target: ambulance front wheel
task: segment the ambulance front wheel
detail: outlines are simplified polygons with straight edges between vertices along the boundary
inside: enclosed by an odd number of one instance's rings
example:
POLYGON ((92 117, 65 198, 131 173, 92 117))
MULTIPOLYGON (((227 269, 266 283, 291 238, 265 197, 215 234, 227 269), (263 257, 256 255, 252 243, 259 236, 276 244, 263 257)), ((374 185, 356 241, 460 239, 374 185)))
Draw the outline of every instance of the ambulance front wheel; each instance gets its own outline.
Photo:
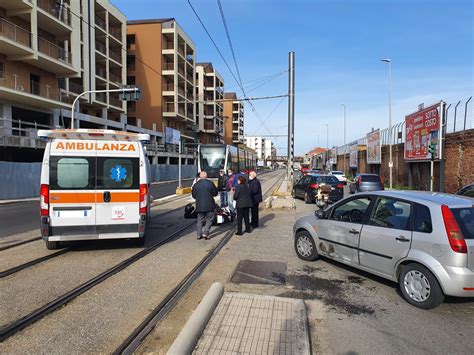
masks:
POLYGON ((45 241, 46 245, 46 248, 49 250, 55 250, 60 248, 60 243, 57 241, 45 241))

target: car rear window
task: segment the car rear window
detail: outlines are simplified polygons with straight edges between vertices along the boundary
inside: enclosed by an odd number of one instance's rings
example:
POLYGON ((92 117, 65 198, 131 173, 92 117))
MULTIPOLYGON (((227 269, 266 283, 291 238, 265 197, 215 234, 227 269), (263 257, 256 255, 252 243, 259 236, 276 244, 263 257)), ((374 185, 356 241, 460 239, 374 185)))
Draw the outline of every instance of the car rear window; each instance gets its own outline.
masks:
POLYGON ((113 190, 116 189, 139 189, 139 158, 117 158, 113 157, 103 158, 99 157, 97 160, 97 167, 98 171, 97 178, 97 189, 113 190))
POLYGON ((59 157, 55 156, 50 158, 50 188, 53 190, 95 190, 95 158, 89 157, 59 157))
POLYGON ((375 175, 361 175, 361 181, 364 182, 379 182, 381 181, 379 176, 375 175))
POLYGON ((336 183, 337 185, 339 182, 339 181, 336 177, 332 176, 321 176, 319 178, 322 183, 327 183, 332 184, 336 183))
POLYGON ((343 175, 343 172, 341 171, 333 171, 332 174, 339 175, 343 175))
POLYGON ((465 239, 474 239, 474 207, 468 208, 452 208, 451 210, 458 224, 461 229, 465 239))

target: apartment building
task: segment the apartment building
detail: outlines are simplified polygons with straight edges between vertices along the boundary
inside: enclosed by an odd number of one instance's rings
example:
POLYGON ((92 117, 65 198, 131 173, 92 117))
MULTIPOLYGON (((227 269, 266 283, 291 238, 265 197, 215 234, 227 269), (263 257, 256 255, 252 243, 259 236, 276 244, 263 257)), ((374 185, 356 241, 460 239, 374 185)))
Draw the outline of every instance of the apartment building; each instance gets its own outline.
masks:
MULTIPOLYGON (((80 1, 72 0, 2 0, 0 4, 0 143, 1 147, 0 160, 21 161, 40 161, 45 143, 36 138, 36 129, 43 128, 70 127, 71 105, 75 97, 83 91, 120 88, 125 81, 126 57, 123 49, 125 45, 125 16, 107 0, 80 1)), ((126 129, 125 105, 117 93, 84 95, 77 106, 75 127, 88 128, 110 128, 122 130, 126 129)))
POLYGON ((132 85, 138 85, 142 91, 142 97, 140 101, 128 103, 127 111, 129 124, 157 131, 155 143, 161 148, 162 153, 156 155, 159 163, 169 163, 169 157, 177 157, 178 149, 171 141, 167 141, 165 131, 170 130, 179 131, 180 140, 185 144, 185 151, 191 153, 195 148, 197 130, 195 108, 195 77, 196 73, 195 56, 195 45, 183 30, 173 18, 164 19, 136 20, 127 22, 127 84, 132 85))
POLYGON ((244 143, 244 105, 242 101, 237 100, 237 96, 235 92, 229 93, 224 93, 224 106, 225 130, 224 128, 225 135, 224 139, 226 144, 231 144, 236 145, 244 143))
POLYGON ((223 101, 224 95, 224 81, 221 75, 214 68, 212 63, 196 63, 196 84, 197 82, 196 95, 197 101, 196 106, 196 110, 198 118, 199 138, 199 143, 224 143, 224 105, 223 101))
POLYGON ((276 159, 276 149, 273 142, 271 140, 264 137, 245 137, 245 144, 256 151, 259 166, 264 166, 271 167, 276 159))

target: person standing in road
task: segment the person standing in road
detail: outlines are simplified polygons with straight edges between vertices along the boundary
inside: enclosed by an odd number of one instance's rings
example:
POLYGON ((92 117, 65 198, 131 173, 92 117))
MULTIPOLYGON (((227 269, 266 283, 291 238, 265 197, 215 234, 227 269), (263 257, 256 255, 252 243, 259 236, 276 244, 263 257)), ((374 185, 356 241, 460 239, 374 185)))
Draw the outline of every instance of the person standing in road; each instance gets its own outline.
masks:
POLYGON ((232 169, 228 169, 227 191, 227 195, 228 199, 227 198, 229 209, 233 212, 235 212, 234 202, 234 198, 233 197, 235 188, 237 184, 236 177, 233 173, 232 169))
POLYGON ((249 221, 249 210, 252 206, 252 202, 251 198, 250 189, 244 176, 239 176, 237 180, 238 180, 238 184, 235 189, 234 198, 236 202, 237 214, 237 231, 236 235, 242 235, 242 220, 246 221, 245 222, 245 233, 251 233, 251 229, 249 221))
POLYGON ((215 204, 214 197, 218 195, 218 191, 213 182, 207 179, 207 173, 201 170, 199 180, 194 185, 192 189, 192 196, 196 201, 197 223, 197 239, 209 239, 210 228, 215 217, 215 204))
POLYGON ((228 194, 227 190, 228 184, 228 177, 225 173, 225 170, 220 170, 219 174, 218 183, 218 187, 220 198, 220 206, 221 208, 229 206, 228 205, 228 194))
POLYGON ((259 224, 259 204, 263 201, 261 185, 260 181, 257 179, 257 175, 255 171, 251 171, 249 175, 249 184, 251 196, 252 203, 251 212, 251 224, 252 228, 257 228, 259 224))

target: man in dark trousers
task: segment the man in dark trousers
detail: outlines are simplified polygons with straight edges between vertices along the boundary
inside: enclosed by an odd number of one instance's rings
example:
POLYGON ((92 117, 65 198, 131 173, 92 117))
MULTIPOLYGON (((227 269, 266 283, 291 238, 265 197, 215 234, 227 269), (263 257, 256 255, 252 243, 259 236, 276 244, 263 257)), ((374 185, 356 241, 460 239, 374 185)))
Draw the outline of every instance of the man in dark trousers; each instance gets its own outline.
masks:
POLYGON ((220 198, 220 206, 221 208, 229 206, 228 205, 228 198, 227 200, 228 194, 228 177, 225 172, 224 170, 220 170, 219 175, 217 186, 219 192, 220 198))
POLYGON ((242 230, 242 220, 246 221, 245 222, 245 233, 251 233, 251 229, 249 221, 249 210, 252 206, 252 203, 250 193, 250 189, 244 176, 238 176, 238 183, 235 189, 234 198, 236 202, 237 216, 237 231, 236 235, 243 235, 242 230))
POLYGON ((251 195, 252 204, 251 211, 251 225, 253 228, 257 228, 259 224, 259 204, 263 201, 261 185, 260 181, 257 179, 257 175, 255 171, 251 171, 249 175, 249 184, 251 195))
POLYGON ((197 223, 197 239, 209 239, 210 228, 215 217, 215 204, 214 197, 218 195, 218 191, 214 184, 211 181, 207 179, 207 173, 204 171, 200 171, 199 179, 192 188, 192 196, 196 201, 197 223))

